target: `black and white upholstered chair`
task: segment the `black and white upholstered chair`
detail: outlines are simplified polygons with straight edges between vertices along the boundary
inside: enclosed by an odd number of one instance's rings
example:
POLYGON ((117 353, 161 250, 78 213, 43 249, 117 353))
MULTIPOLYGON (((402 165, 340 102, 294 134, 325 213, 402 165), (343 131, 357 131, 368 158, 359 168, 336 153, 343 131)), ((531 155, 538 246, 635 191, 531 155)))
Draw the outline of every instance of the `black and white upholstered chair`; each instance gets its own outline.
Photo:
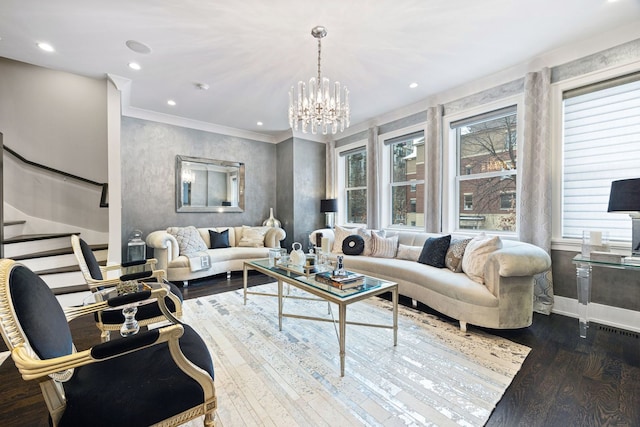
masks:
MULTIPOLYGON (((76 235, 71 235, 71 241, 72 247, 79 266, 85 280, 91 291, 98 294, 103 290, 114 287, 123 281, 130 280, 154 282, 161 283, 168 287, 169 293, 166 299, 166 303, 172 313, 179 318, 182 316, 182 305, 183 297, 179 288, 173 284, 165 280, 166 274, 163 270, 152 269, 157 261, 153 259, 125 264, 105 266, 101 266, 96 259, 92 249, 85 241, 76 235), (150 266, 151 269, 143 272, 125 275, 115 278, 106 279, 103 275, 112 270, 121 270, 124 266, 143 265, 150 266)), ((96 323, 101 332, 102 341, 109 341, 111 331, 119 331, 122 324, 125 320, 121 310, 108 310, 103 312, 97 312, 95 316, 96 323)), ((139 326, 145 326, 165 320, 156 302, 139 306, 136 316, 139 326)))
POLYGON ((205 427, 213 426, 216 403, 213 362, 204 341, 192 328, 173 317, 163 302, 168 291, 162 288, 122 296, 90 305, 72 308, 65 313, 52 292, 42 279, 25 266, 3 258, 0 262, 0 331, 15 363, 24 380, 39 380, 53 426, 174 426, 203 415, 205 427), (175 323, 168 326, 139 333, 135 335, 102 343, 84 351, 76 351, 68 323, 73 318, 127 303, 155 297, 164 314, 175 323))

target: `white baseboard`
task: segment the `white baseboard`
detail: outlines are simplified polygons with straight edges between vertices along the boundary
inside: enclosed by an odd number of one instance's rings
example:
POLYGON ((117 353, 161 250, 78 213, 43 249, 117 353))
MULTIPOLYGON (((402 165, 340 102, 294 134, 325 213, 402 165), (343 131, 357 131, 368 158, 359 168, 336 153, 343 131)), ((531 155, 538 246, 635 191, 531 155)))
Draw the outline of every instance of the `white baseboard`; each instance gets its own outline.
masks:
MULTIPOLYGON (((609 326, 636 332, 640 332, 640 311, 631 310, 594 303, 590 303, 588 307, 588 317, 589 321, 609 326)), ((577 299, 565 298, 567 297, 554 296, 554 306, 552 310, 553 313, 559 314, 571 317, 578 318, 578 303, 577 299)))

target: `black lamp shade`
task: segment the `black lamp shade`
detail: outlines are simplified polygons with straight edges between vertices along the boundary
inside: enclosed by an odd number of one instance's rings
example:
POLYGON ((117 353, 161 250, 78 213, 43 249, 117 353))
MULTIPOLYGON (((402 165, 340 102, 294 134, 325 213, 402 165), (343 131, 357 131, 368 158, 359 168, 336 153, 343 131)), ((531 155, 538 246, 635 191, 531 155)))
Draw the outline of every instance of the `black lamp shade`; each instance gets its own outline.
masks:
POLYGON ((322 199, 320 205, 320 212, 322 213, 333 212, 337 212, 338 208, 338 200, 336 199, 322 199))
POLYGON ((635 178, 633 179, 629 179, 614 181, 612 182, 608 208, 608 212, 636 212, 640 211, 640 178, 635 178))

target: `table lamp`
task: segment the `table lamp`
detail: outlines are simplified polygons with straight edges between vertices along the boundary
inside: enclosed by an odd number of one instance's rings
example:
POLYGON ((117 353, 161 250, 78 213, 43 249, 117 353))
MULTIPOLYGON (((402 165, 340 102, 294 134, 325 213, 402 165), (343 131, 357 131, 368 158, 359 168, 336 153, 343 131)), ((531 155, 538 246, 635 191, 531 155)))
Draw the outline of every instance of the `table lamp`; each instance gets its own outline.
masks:
POLYGON ((338 204, 338 199, 322 199, 320 205, 320 212, 325 213, 326 221, 326 227, 333 229, 334 225, 335 212, 337 212, 338 204))
POLYGON ((608 208, 608 212, 621 212, 628 213, 632 220, 632 256, 640 256, 640 178, 612 181, 608 208))

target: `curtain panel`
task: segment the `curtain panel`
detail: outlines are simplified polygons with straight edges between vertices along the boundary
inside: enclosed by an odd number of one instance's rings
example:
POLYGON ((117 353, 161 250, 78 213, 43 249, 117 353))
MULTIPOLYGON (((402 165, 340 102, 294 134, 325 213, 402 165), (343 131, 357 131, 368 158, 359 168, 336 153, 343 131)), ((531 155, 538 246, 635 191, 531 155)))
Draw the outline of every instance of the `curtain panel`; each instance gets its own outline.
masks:
POLYGON ((438 233, 442 231, 442 150, 444 139, 442 126, 443 112, 444 109, 442 105, 429 107, 427 111, 427 121, 425 137, 426 155, 426 174, 425 199, 426 203, 425 214, 426 232, 438 233))
MULTIPOLYGON (((550 68, 545 68, 540 71, 528 73, 525 77, 524 90, 524 142, 522 146, 522 166, 520 174, 520 184, 522 189, 519 213, 520 225, 519 235, 521 240, 538 246, 550 253, 551 247, 552 225, 552 206, 551 202, 552 194, 552 167, 550 125, 550 68)), ((549 315, 553 306, 553 282, 551 270, 534 276, 535 283, 534 292, 534 311, 549 315)))

